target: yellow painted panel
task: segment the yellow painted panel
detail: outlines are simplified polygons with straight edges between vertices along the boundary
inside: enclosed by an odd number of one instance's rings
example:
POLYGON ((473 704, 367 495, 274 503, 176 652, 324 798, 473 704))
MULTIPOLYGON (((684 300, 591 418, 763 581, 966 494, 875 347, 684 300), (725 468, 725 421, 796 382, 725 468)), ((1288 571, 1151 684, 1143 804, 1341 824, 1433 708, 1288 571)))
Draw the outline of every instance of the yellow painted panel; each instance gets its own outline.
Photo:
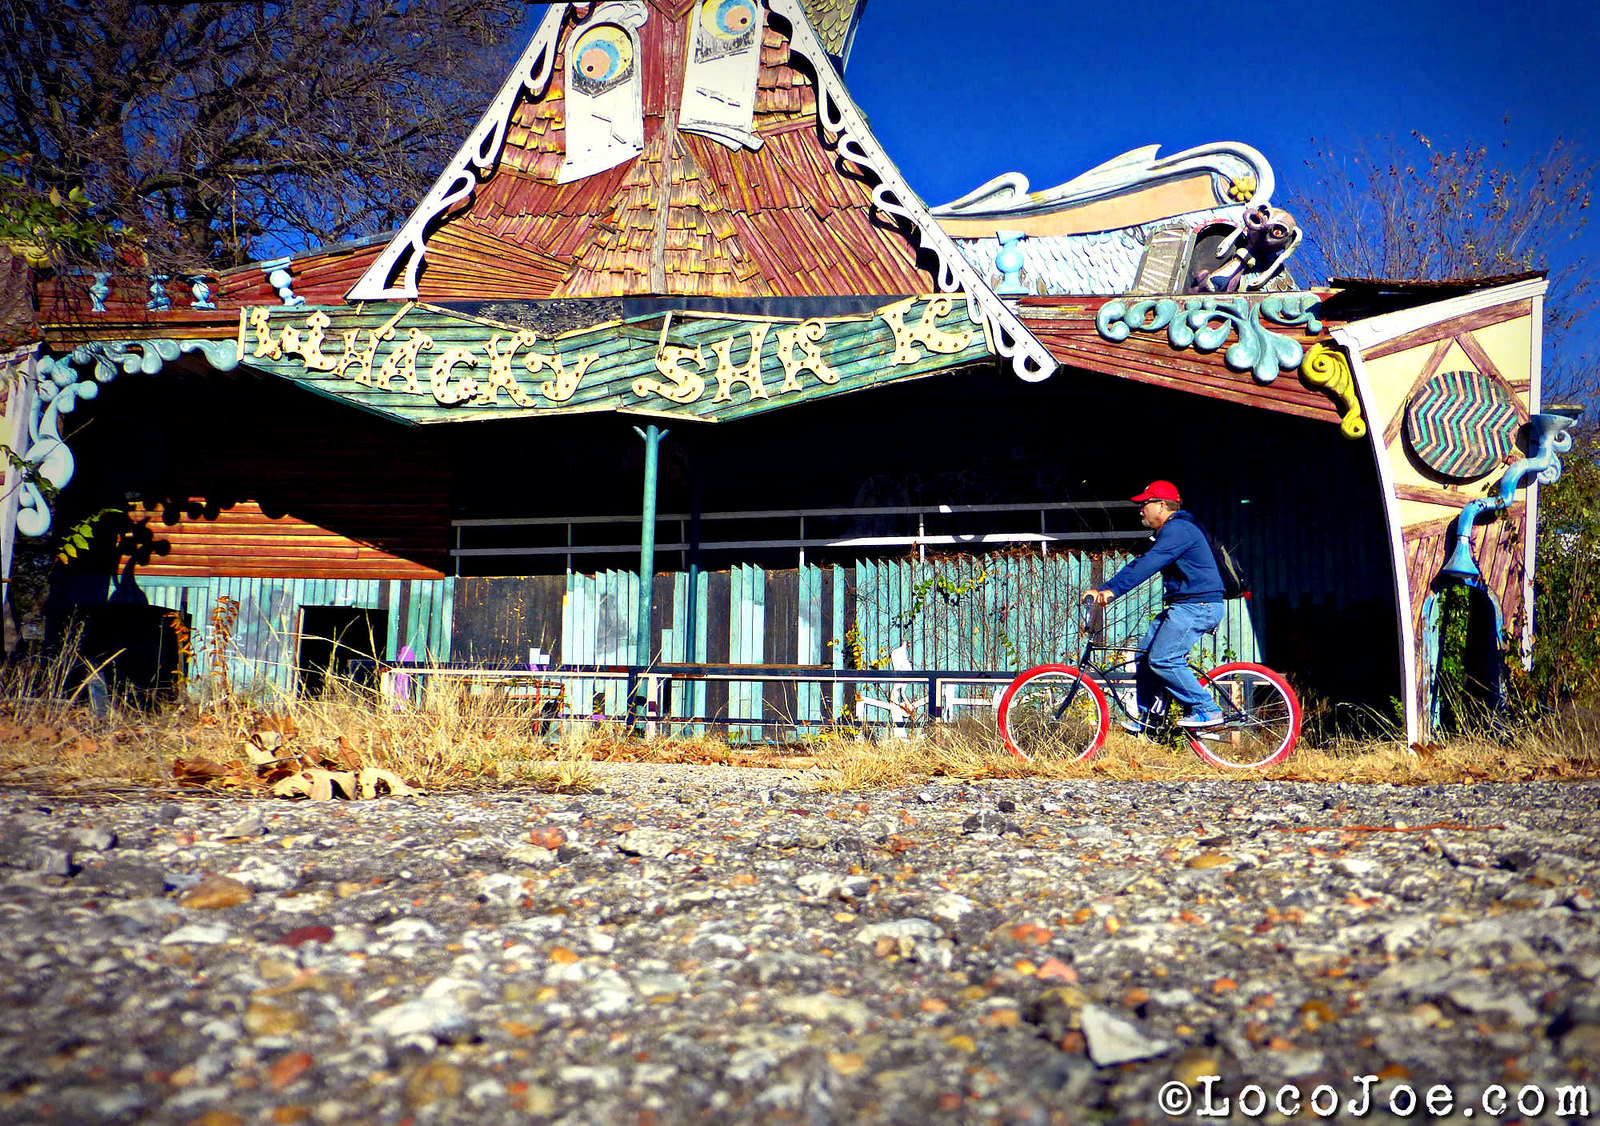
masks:
MULTIPOLYGON (((1459 507, 1448 505, 1437 505, 1414 500, 1400 499, 1397 503, 1400 525, 1405 528, 1454 516, 1460 511, 1459 507)), ((1481 495, 1481 488, 1475 492, 1469 491, 1468 496, 1481 495)))
MULTIPOLYGON (((1432 343, 1364 363, 1375 403, 1369 404, 1369 417, 1375 426, 1383 427, 1403 405, 1416 379, 1435 347, 1432 343)), ((1439 370, 1445 371, 1477 368, 1460 347, 1453 342, 1439 370)))
MULTIPOLYGON (((1530 317, 1523 317, 1477 331, 1473 336, 1506 380, 1514 383, 1529 380, 1531 368, 1530 360, 1532 323, 1530 317)), ((1519 394, 1518 399, 1527 406, 1527 394, 1519 394)))

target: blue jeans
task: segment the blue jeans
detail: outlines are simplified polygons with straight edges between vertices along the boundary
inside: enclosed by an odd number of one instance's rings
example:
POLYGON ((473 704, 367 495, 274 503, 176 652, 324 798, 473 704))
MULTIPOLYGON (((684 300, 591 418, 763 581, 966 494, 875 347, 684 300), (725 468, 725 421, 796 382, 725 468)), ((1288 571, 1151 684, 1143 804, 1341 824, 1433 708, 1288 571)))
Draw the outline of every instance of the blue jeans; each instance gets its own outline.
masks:
POLYGON ((1202 688, 1188 664, 1188 656, 1198 638, 1219 626, 1224 614, 1224 603, 1176 603, 1166 606, 1152 622, 1141 643, 1136 672, 1136 697, 1139 714, 1142 720, 1156 702, 1160 689, 1165 687, 1175 701, 1193 714, 1215 711, 1214 703, 1209 693, 1202 688))

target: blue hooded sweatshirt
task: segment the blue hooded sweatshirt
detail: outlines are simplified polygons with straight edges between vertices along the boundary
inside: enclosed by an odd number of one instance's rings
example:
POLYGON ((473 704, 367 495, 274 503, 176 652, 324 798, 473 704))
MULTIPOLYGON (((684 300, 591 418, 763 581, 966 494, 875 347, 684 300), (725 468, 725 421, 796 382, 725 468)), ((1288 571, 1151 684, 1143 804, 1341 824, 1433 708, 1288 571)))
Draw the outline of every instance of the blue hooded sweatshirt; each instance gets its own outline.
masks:
POLYGON ((1163 578, 1165 603, 1200 603, 1225 601, 1223 585, 1208 538, 1186 510, 1173 512, 1153 538, 1154 542, 1146 553, 1120 570, 1104 587, 1118 597, 1124 595, 1160 571, 1163 578))

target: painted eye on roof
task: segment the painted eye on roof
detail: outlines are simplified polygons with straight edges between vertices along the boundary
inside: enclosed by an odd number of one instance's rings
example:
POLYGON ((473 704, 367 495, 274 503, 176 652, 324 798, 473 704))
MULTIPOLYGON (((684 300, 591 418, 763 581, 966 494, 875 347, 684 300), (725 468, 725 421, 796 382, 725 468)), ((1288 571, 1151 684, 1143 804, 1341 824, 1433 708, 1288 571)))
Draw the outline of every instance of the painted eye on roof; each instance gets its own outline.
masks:
POLYGON ((603 24, 592 28, 583 34, 573 48, 572 81, 578 89, 591 95, 603 93, 626 81, 633 74, 634 52, 632 41, 625 30, 617 26, 603 24))
POLYGON ((739 39, 748 35, 757 22, 757 9, 753 0, 704 0, 702 7, 702 22, 707 31, 717 38, 726 39, 739 39))

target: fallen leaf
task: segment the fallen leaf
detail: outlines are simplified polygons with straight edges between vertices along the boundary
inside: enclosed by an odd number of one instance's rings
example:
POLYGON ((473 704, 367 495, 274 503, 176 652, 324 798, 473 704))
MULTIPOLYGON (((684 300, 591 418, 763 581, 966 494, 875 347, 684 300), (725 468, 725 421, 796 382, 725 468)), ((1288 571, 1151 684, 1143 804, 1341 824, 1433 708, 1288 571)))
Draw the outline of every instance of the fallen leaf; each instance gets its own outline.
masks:
POLYGON ((180 906, 196 909, 207 910, 225 909, 251 901, 254 897, 253 889, 244 884, 225 876, 212 874, 204 877, 201 882, 188 889, 179 899, 180 906))
POLYGON ((313 1059, 309 1053, 302 1051, 285 1054, 269 1066, 266 1073, 269 1084, 276 1090, 281 1090, 300 1078, 312 1065, 313 1059))
POLYGON ((323 925, 308 925, 289 931, 275 941, 280 944, 292 947, 297 947, 308 942, 328 943, 334 939, 334 932, 330 927, 323 925))
POLYGON ((279 756, 272 751, 266 750, 257 742, 259 735, 244 744, 242 748, 250 764, 254 766, 268 766, 277 763, 279 756))
POLYGON ((864 1066, 864 1060, 861 1055, 852 1053, 827 1053, 828 1064, 836 1073, 846 1076, 854 1074, 864 1066))
MULTIPOLYGON (((369 767, 360 771, 358 776, 359 792, 361 797, 370 799, 378 797, 380 784, 390 795, 396 797, 415 796, 420 792, 408 786, 397 774, 377 768, 369 767)), ((350 777, 350 775, 337 775, 338 778, 350 777)), ((356 792, 351 792, 349 796, 356 796, 356 792)))
POLYGON ((228 775, 229 771, 228 767, 203 757, 189 760, 175 758, 172 769, 174 779, 181 784, 192 785, 208 785, 228 775))
POLYGON ((283 1036, 298 1030, 304 1023, 304 1019, 294 1010, 256 1001, 248 1007, 242 1019, 244 1028, 253 1036, 283 1036))
POLYGON ((1230 857, 1223 853, 1213 850, 1207 850, 1197 855, 1186 862, 1186 867, 1193 869, 1211 869, 1230 862, 1230 857))
POLYGON ((552 826, 546 827, 535 827, 529 831, 529 840, 535 845, 553 851, 561 847, 565 840, 564 834, 560 828, 552 826))
POLYGON ((1043 945, 1049 942, 1053 936, 1052 932, 1046 928, 1030 923, 1023 923, 1010 928, 1010 936, 1019 943, 1035 945, 1043 945))
POLYGON ((1073 983, 1078 982, 1078 974, 1071 966, 1052 956, 1046 960, 1039 968, 1035 977, 1042 981, 1058 980, 1073 983))
POLYGON ((360 770, 363 765, 359 754, 350 744, 344 735, 338 737, 336 750, 340 763, 348 769, 353 770, 360 770))

